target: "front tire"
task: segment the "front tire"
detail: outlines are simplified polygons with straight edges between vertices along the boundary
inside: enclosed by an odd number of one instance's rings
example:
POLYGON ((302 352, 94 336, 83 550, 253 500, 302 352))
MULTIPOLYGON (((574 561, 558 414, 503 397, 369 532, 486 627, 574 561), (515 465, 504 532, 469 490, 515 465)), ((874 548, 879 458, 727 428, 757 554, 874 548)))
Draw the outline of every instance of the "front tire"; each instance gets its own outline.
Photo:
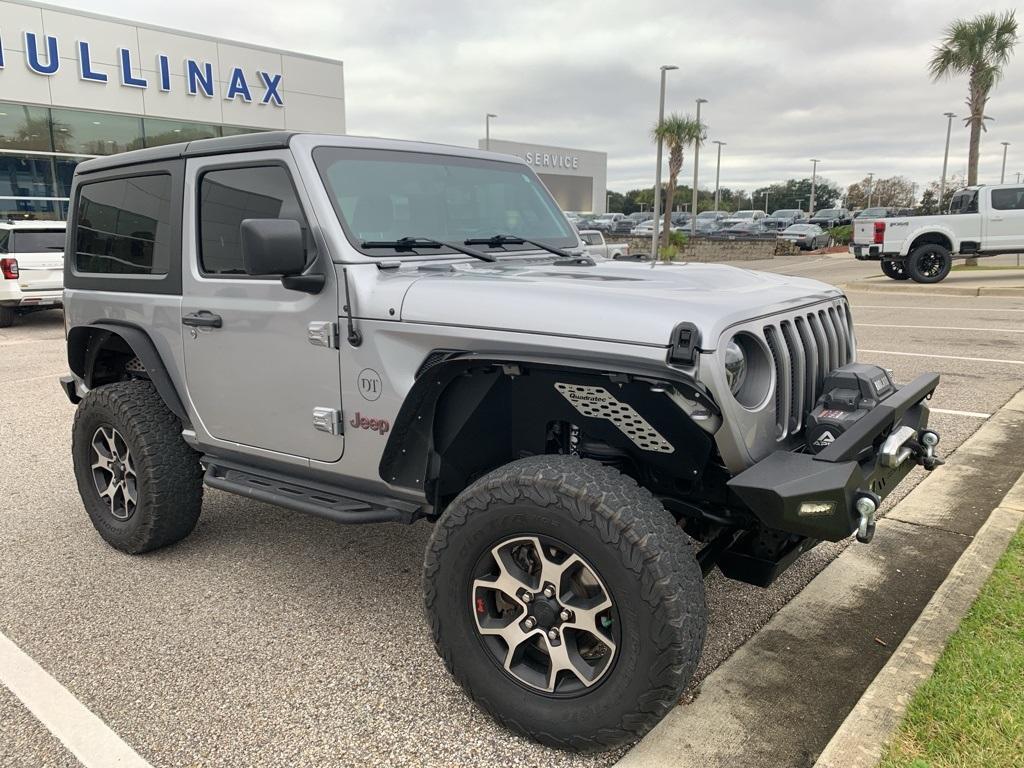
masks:
POLYGON ((637 740, 674 708, 700 659, 707 623, 703 578, 689 539, 664 507, 647 491, 622 474, 599 463, 566 456, 538 456, 510 463, 477 481, 456 498, 437 522, 425 559, 425 599, 435 645, 451 673, 470 697, 506 727, 553 747, 582 750, 605 749, 637 740))
POLYGON ((930 243, 918 247, 909 254, 906 263, 908 274, 915 282, 925 284, 932 284, 940 282, 949 274, 952 264, 951 252, 941 245, 930 243))
POLYGON ((101 386, 87 393, 78 407, 73 427, 72 446, 75 475, 82 500, 94 527, 111 546, 131 554, 138 554, 173 544, 187 536, 197 524, 202 504, 202 473, 198 455, 182 439, 180 421, 169 411, 151 383, 143 380, 133 380, 101 386))
POLYGON ((894 260, 881 260, 881 270, 886 276, 894 280, 901 281, 911 279, 907 271, 905 262, 894 260))
POLYGON ((14 307, 4 306, 0 306, 0 328, 9 327, 14 324, 18 313, 14 307))

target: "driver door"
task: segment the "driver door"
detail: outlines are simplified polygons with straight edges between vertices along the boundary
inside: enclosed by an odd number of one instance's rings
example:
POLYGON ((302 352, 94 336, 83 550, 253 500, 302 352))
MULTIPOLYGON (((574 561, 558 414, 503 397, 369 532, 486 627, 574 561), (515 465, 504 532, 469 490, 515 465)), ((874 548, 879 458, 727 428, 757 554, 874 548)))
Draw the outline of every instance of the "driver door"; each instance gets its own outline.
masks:
POLYGON ((342 456, 340 366, 337 345, 321 346, 310 343, 309 324, 338 321, 337 279, 322 241, 312 235, 316 228, 312 212, 287 152, 274 151, 215 158, 191 158, 186 163, 186 210, 192 211, 183 242, 183 292, 181 314, 186 377, 190 399, 208 437, 240 452, 269 452, 325 462, 337 461, 342 456), (242 219, 290 218, 299 222, 306 241, 307 265, 316 261, 328 280, 317 295, 286 289, 278 277, 250 277, 243 270, 239 229, 242 219), (324 412, 337 411, 335 432, 325 431, 324 412), (320 414, 316 427, 312 416, 316 408, 320 414))

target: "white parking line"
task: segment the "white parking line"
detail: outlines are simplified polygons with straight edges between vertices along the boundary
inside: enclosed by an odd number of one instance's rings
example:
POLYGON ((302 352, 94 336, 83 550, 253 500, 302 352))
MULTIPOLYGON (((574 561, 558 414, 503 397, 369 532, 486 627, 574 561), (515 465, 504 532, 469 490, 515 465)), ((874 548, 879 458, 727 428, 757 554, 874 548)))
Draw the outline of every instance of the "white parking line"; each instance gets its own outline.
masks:
POLYGON ((1012 365, 1024 365, 1024 361, 1018 360, 996 359, 990 358, 968 357, 953 355, 945 355, 881 350, 865 349, 858 349, 858 353, 882 354, 887 355, 908 356, 943 359, 977 362, 983 362, 1007 364, 1012 365))
POLYGON ((8 638, 0 632, 0 680, 29 710, 86 768, 152 768, 151 764, 143 759, 101 720, 8 638))
POLYGON ((930 408, 932 413, 936 413, 969 417, 976 418, 987 419, 991 417, 991 413, 976 412, 935 408, 930 408))
POLYGON ((1001 328, 961 327, 953 327, 929 325, 884 324, 864 323, 855 322, 855 326, 860 327, 891 328, 923 329, 927 330, 984 332, 989 333, 1024 333, 1024 328, 1015 329, 1001 328))
MULTIPOLYGON (((900 310, 954 311, 987 312, 1024 312, 1024 309, 1008 308, 956 307, 910 306, 870 305, 851 304, 851 308, 856 309, 875 309, 900 310)), ((1015 297, 998 297, 986 296, 985 299, 1002 298, 1017 298, 1015 297)))

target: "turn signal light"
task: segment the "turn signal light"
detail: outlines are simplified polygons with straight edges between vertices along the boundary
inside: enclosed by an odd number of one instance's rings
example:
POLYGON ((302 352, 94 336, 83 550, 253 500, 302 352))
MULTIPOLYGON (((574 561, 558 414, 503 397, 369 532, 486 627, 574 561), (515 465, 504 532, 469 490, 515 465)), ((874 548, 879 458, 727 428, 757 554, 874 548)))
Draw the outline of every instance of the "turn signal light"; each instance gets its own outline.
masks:
POLYGON ((874 235, 873 242, 876 244, 884 244, 884 239, 886 224, 884 221, 876 221, 874 224, 874 235))
POLYGON ((19 269, 17 259, 13 258, 0 258, 0 273, 2 273, 4 279, 16 280, 19 276, 19 269))

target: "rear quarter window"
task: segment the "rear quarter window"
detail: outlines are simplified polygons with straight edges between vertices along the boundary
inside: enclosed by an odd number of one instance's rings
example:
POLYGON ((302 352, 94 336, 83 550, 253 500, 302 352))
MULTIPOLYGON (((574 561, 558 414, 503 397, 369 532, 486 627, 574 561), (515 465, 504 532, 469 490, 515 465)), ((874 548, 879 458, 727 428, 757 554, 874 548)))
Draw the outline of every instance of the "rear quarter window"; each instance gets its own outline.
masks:
POLYGON ((992 208, 998 210, 1024 210, 1024 187, 1016 188, 992 190, 992 208))
POLYGON ((74 250, 75 268, 79 273, 94 274, 150 275, 166 275, 170 266, 172 235, 171 231, 172 183, 170 174, 163 173, 105 180, 80 185, 77 202, 74 250))

